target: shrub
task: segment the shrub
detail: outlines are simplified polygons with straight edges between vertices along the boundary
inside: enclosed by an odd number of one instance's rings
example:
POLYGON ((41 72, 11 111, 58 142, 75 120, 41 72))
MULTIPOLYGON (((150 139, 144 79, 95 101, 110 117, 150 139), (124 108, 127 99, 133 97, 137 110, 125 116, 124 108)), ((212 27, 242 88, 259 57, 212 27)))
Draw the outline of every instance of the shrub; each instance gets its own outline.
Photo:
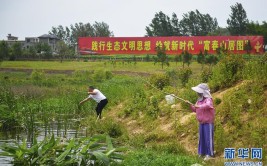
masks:
POLYGON ((97 70, 96 70, 93 75, 94 80, 98 82, 101 82, 107 79, 111 79, 113 76, 112 72, 111 71, 97 70))
POLYGON ((210 68, 206 67, 204 68, 203 69, 201 74, 201 78, 202 82, 208 82, 212 75, 212 72, 210 68))
POLYGON ((160 110, 158 106, 158 102, 159 102, 156 97, 155 98, 154 96, 150 98, 150 105, 147 111, 146 110, 146 114, 155 119, 157 118, 160 110))
POLYGON ((170 79, 171 86, 176 86, 178 84, 179 80, 178 77, 179 79, 178 72, 178 71, 174 69, 168 69, 168 71, 167 69, 165 73, 170 79))
POLYGON ((174 69, 167 69, 169 70, 165 70, 167 71, 165 72, 168 77, 172 79, 177 79, 178 77, 178 72, 174 69))
POLYGON ((202 52, 201 49, 199 53, 197 56, 197 62, 201 64, 202 66, 203 69, 203 65, 205 61, 205 56, 202 52))
POLYGON ((37 70, 33 70, 30 77, 31 77, 31 79, 35 82, 39 82, 45 79, 45 73, 43 71, 37 70))
POLYGON ((188 68, 190 64, 192 59, 192 54, 191 54, 187 51, 182 52, 182 56, 181 54, 182 58, 183 66, 184 69, 184 65, 186 62, 188 66, 188 68))
POLYGON ((182 61, 182 56, 180 55, 175 55, 174 60, 177 66, 177 63, 182 61))
POLYGON ((122 125, 114 121, 110 120, 106 121, 105 123, 101 123, 103 124, 103 128, 106 132, 109 135, 114 138, 116 138, 122 136, 124 131, 123 132, 123 128, 122 125))
POLYGON ((112 79, 113 77, 113 75, 111 71, 105 71, 107 81, 108 79, 112 79))
POLYGON ((150 57, 148 53, 145 58, 145 61, 148 62, 150 61, 150 57))
POLYGON ((79 70, 75 70, 72 74, 74 77, 78 78, 87 77, 91 75, 92 73, 88 71, 79 70))
POLYGON ((94 81, 98 82, 102 82, 106 79, 106 75, 105 71, 101 70, 96 70, 93 75, 93 77, 94 81))
POLYGON ((243 79, 254 80, 260 81, 267 80, 267 63, 265 62, 264 62, 263 58, 258 61, 251 61, 246 63, 243 71, 243 79))
POLYGON ((205 63, 211 65, 216 65, 217 64, 219 60, 218 56, 214 55, 207 55, 205 58, 205 63))
POLYGON ((51 79, 49 78, 49 74, 47 77, 44 72, 45 71, 35 70, 33 71, 32 72, 30 77, 34 84, 39 86, 43 86, 50 87, 57 85, 59 82, 59 80, 62 81, 63 81, 61 76, 61 80, 60 79, 59 77, 51 79))
POLYGON ((183 68, 178 71, 178 75, 180 79, 183 86, 187 85, 185 84, 188 83, 190 75, 192 75, 192 71, 189 67, 187 68, 183 68))
POLYGON ((94 81, 99 82, 103 82, 105 80, 110 79, 114 76, 113 75, 111 71, 97 70, 96 70, 93 75, 93 77, 94 81))
POLYGON ((170 78, 165 74, 153 74, 150 78, 150 83, 161 90, 166 86, 170 85, 170 78))
POLYGON ((163 47, 157 46, 156 48, 157 54, 157 58, 154 60, 156 60, 155 63, 158 62, 160 62, 162 67, 162 70, 164 65, 164 64, 168 66, 169 66, 168 57, 166 53, 166 49, 164 45, 163 47))
POLYGON ((216 91, 220 89, 221 88, 228 87, 232 85, 241 79, 242 69, 243 71, 244 65, 244 60, 237 55, 226 55, 213 69, 213 73, 211 77, 211 79, 209 83, 212 90, 216 91))
POLYGON ((143 89, 135 89, 132 93, 133 97, 129 100, 129 103, 124 110, 125 115, 126 117, 130 115, 133 115, 136 119, 139 115, 139 112, 144 111, 146 110, 148 102, 146 96, 146 95, 143 89))
POLYGON ((215 98, 214 100, 214 104, 217 105, 219 105, 221 103, 221 99, 219 98, 215 98))
POLYGON ((265 54, 261 56, 260 61, 261 64, 265 64, 266 66, 267 62, 267 53, 265 53, 265 54))
POLYGON ((82 125, 87 126, 87 133, 92 136, 92 135, 99 134, 106 134, 114 138, 116 138, 121 137, 124 133, 126 136, 127 132, 124 128, 122 124, 119 123, 114 121, 115 120, 109 119, 110 118, 104 120, 100 122, 96 122, 96 121, 95 117, 91 117, 82 123, 84 124, 82 125))
POLYGON ((75 84, 77 84, 77 82, 82 82, 80 81, 84 82, 86 81, 87 83, 93 81, 93 71, 85 71, 81 70, 77 70, 72 73, 72 74, 75 81, 75 84))

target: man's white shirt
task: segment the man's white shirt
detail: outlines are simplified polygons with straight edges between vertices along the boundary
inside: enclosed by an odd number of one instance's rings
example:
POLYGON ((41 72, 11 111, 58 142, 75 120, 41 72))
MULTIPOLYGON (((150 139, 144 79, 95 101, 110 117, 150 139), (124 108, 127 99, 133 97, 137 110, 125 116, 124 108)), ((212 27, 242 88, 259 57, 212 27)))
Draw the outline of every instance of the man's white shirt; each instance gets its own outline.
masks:
POLYGON ((88 97, 88 98, 92 98, 94 100, 98 103, 102 100, 106 99, 106 98, 98 89, 94 89, 93 92, 94 93, 96 94, 94 95, 90 94, 88 97))

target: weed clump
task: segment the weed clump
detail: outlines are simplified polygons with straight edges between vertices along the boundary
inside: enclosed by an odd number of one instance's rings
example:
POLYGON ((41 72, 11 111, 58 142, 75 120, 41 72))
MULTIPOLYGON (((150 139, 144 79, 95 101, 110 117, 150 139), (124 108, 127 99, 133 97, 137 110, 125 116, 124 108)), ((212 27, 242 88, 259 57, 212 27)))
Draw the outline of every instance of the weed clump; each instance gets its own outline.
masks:
POLYGON ((170 85, 170 77, 165 74, 153 74, 150 78, 150 83, 161 90, 166 86, 170 85))

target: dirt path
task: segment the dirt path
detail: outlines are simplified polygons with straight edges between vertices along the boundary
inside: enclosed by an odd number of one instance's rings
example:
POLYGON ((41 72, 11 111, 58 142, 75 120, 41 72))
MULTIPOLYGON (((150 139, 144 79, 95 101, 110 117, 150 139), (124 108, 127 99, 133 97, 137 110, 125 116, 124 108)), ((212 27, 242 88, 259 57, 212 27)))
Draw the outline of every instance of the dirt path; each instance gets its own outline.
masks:
MULTIPOLYGON (((146 77, 151 75, 150 73, 142 72, 123 71, 112 71, 113 74, 119 75, 123 75, 138 76, 146 77)), ((48 74, 65 74, 70 75, 74 72, 76 71, 74 70, 61 70, 45 69, 40 69, 43 71, 48 74)), ((29 74, 34 70, 32 69, 16 68, 0 68, 0 72, 24 72, 28 74, 29 74)))
MULTIPOLYGON (((0 72, 24 72, 29 74, 34 70, 32 69, 13 68, 0 68, 0 72)), ((67 74, 69 75, 73 73, 75 71, 73 70, 54 70, 42 69, 42 71, 46 72, 44 73, 53 74, 67 74)))

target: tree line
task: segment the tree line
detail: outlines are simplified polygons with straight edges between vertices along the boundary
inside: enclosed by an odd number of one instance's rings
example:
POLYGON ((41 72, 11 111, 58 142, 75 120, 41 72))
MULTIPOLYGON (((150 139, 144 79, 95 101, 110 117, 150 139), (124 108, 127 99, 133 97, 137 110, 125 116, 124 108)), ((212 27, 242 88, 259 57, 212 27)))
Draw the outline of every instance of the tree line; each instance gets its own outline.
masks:
MULTIPOLYGON (((184 13, 180 21, 175 13, 170 17, 161 11, 157 12, 149 25, 145 27, 146 32, 145 36, 216 36, 221 35, 225 36, 230 35, 260 35, 264 36, 264 40, 265 46, 267 42, 267 22, 263 21, 261 24, 256 21, 249 21, 246 12, 241 3, 237 3, 231 6, 231 12, 228 19, 226 21, 228 26, 225 28, 219 26, 216 18, 208 14, 204 14, 197 10, 184 13)), ((78 37, 109 37, 114 36, 113 32, 110 29, 108 24, 104 22, 96 22, 93 24, 80 22, 64 27, 61 25, 53 27, 51 29, 48 33, 56 36, 61 40, 57 44, 57 53, 53 54, 51 47, 45 43, 39 43, 28 49, 22 49, 21 43, 15 43, 10 48, 5 41, 0 41, 0 60, 6 59, 13 60, 17 58, 38 58, 42 59, 47 58, 59 58, 62 60, 65 58, 73 58, 75 53, 75 48, 77 44, 78 37)))
POLYGON ((228 26, 225 28, 219 26, 216 18, 211 16, 208 14, 201 14, 198 10, 192 11, 187 12, 189 13, 184 13, 181 20, 179 21, 176 14, 174 12, 171 17, 165 14, 161 11, 155 14, 154 18, 153 18, 151 23, 146 27, 146 36, 222 36, 226 36, 231 35, 235 36, 244 35, 260 35, 264 36, 264 42, 266 46, 267 40, 267 22, 263 20, 262 24, 253 21, 249 21, 246 12, 241 3, 237 3, 231 6, 231 12, 228 19, 226 21, 228 26))
POLYGON ((49 31, 49 34, 57 36, 60 39, 68 46, 71 47, 75 47, 78 41, 78 37, 109 37, 114 36, 112 31, 109 29, 109 25, 107 23, 103 22, 96 22, 93 24, 92 25, 89 23, 84 24, 80 22, 80 23, 71 24, 70 27, 67 27, 66 25, 65 29, 62 25, 60 25, 57 27, 52 27, 51 31, 49 31))

